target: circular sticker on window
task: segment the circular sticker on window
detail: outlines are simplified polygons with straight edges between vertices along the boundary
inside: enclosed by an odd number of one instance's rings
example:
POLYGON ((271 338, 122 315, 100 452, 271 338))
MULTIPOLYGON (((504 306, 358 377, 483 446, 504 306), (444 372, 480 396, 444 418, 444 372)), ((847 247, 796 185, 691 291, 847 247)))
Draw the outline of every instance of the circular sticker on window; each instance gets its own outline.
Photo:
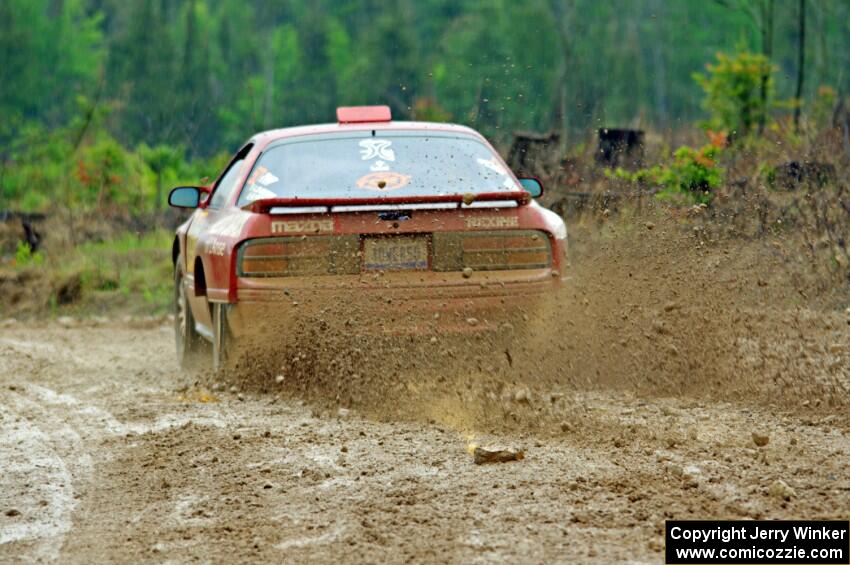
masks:
POLYGON ((377 191, 389 191, 405 187, 409 182, 412 176, 389 171, 385 172, 375 172, 365 175, 357 180, 356 184, 359 188, 377 191))

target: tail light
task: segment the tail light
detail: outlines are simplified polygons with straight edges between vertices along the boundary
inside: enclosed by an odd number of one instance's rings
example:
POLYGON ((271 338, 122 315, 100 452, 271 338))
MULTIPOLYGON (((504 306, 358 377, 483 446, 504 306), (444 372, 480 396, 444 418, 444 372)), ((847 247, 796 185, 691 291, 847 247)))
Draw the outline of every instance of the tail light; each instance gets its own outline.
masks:
POLYGON ((544 232, 525 230, 505 230, 501 231, 433 233, 433 253, 432 268, 436 271, 458 271, 468 267, 478 270, 500 270, 545 268, 551 265, 551 248, 549 239, 544 232))
POLYGON ((283 237, 252 239, 243 244, 239 250, 237 271, 239 276, 256 277, 356 274, 360 272, 359 239, 358 235, 346 236, 283 237))

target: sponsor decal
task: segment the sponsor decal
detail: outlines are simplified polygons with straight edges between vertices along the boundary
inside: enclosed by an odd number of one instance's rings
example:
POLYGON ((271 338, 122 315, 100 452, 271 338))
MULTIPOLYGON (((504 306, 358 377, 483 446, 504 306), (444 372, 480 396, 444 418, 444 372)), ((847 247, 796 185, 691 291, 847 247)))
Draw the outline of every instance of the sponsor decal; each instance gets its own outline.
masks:
POLYGON ((391 141, 379 139, 364 139, 359 142, 361 157, 364 161, 376 158, 386 161, 395 161, 395 155, 394 150, 390 147, 392 143, 391 141))
POLYGON ((493 228, 518 227, 518 217, 514 216, 477 216, 473 217, 466 217, 465 222, 467 228, 493 228))
POLYGON ((256 184, 259 178, 268 172, 268 168, 261 166, 252 172, 251 176, 247 180, 248 185, 256 184))
POLYGON ((276 198, 278 195, 267 187, 278 182, 279 178, 273 174, 265 167, 262 166, 253 171, 247 182, 248 187, 245 192, 245 199, 250 202, 267 198, 276 198))
POLYGON ((517 185, 515 181, 509 177, 506 177, 504 181, 502 186, 507 189, 519 189, 521 188, 517 185))
POLYGON ((245 195, 245 199, 250 202, 262 199, 271 198, 275 198, 277 194, 265 187, 255 184, 250 186, 247 190, 245 195))
POLYGON ((378 191, 386 191, 398 189, 404 187, 410 182, 411 176, 395 172, 375 172, 365 175, 356 181, 357 187, 364 189, 378 191))
POLYGON ((301 220, 275 221, 271 222, 271 233, 275 234, 288 233, 332 233, 334 229, 334 224, 332 219, 325 220, 301 220))
POLYGON ((257 182, 262 185, 271 185, 277 183, 280 179, 270 172, 267 172, 259 178, 257 182))
POLYGON ((376 159, 370 166, 370 170, 376 172, 382 172, 389 171, 390 167, 387 161, 395 161, 395 155, 394 151, 391 147, 392 141, 377 139, 366 139, 359 142, 361 155, 361 159, 365 161, 376 159))
POLYGON ((370 166, 370 170, 376 172, 389 171, 389 165, 384 161, 379 159, 370 166))
POLYGON ((245 224, 250 217, 250 214, 233 215, 229 215, 224 217, 212 225, 209 230, 209 233, 221 236, 235 238, 239 237, 245 224))
POLYGON ((218 238, 211 238, 206 244, 206 250, 209 255, 224 256, 226 247, 226 242, 218 238))
POLYGON ((494 156, 489 159, 479 158, 475 159, 479 165, 490 170, 499 175, 504 177, 501 187, 510 190, 516 190, 520 188, 514 180, 509 175, 507 170, 502 164, 498 162, 497 158, 494 156))
POLYGON ((477 163, 482 166, 502 176, 507 175, 507 171, 505 169, 501 164, 497 162, 495 157, 491 157, 490 159, 477 158, 477 163))

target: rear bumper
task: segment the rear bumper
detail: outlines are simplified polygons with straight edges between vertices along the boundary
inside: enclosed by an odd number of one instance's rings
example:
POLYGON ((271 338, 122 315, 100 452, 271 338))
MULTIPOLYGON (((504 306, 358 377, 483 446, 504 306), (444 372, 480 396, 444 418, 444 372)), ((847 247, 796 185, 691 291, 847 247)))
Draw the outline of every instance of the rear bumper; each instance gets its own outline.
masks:
POLYGON ((232 331, 236 336, 306 323, 318 323, 326 327, 356 334, 375 334, 398 335, 440 332, 478 332, 492 330, 507 322, 533 316, 547 296, 551 296, 561 284, 561 279, 550 270, 521 273, 515 272, 477 273, 467 280, 458 273, 411 273, 403 276, 373 275, 366 277, 314 277, 312 281, 301 279, 240 279, 237 303, 232 306, 228 317, 232 331))

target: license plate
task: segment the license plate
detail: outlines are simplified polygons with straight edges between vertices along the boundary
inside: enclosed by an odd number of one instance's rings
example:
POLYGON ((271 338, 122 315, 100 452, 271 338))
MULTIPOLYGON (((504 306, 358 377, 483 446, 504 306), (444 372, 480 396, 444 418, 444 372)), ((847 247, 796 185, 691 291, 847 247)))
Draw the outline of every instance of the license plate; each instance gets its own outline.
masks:
POLYGON ((384 238, 365 239, 364 252, 364 268, 368 270, 405 270, 428 269, 428 246, 426 237, 390 237, 384 238))

